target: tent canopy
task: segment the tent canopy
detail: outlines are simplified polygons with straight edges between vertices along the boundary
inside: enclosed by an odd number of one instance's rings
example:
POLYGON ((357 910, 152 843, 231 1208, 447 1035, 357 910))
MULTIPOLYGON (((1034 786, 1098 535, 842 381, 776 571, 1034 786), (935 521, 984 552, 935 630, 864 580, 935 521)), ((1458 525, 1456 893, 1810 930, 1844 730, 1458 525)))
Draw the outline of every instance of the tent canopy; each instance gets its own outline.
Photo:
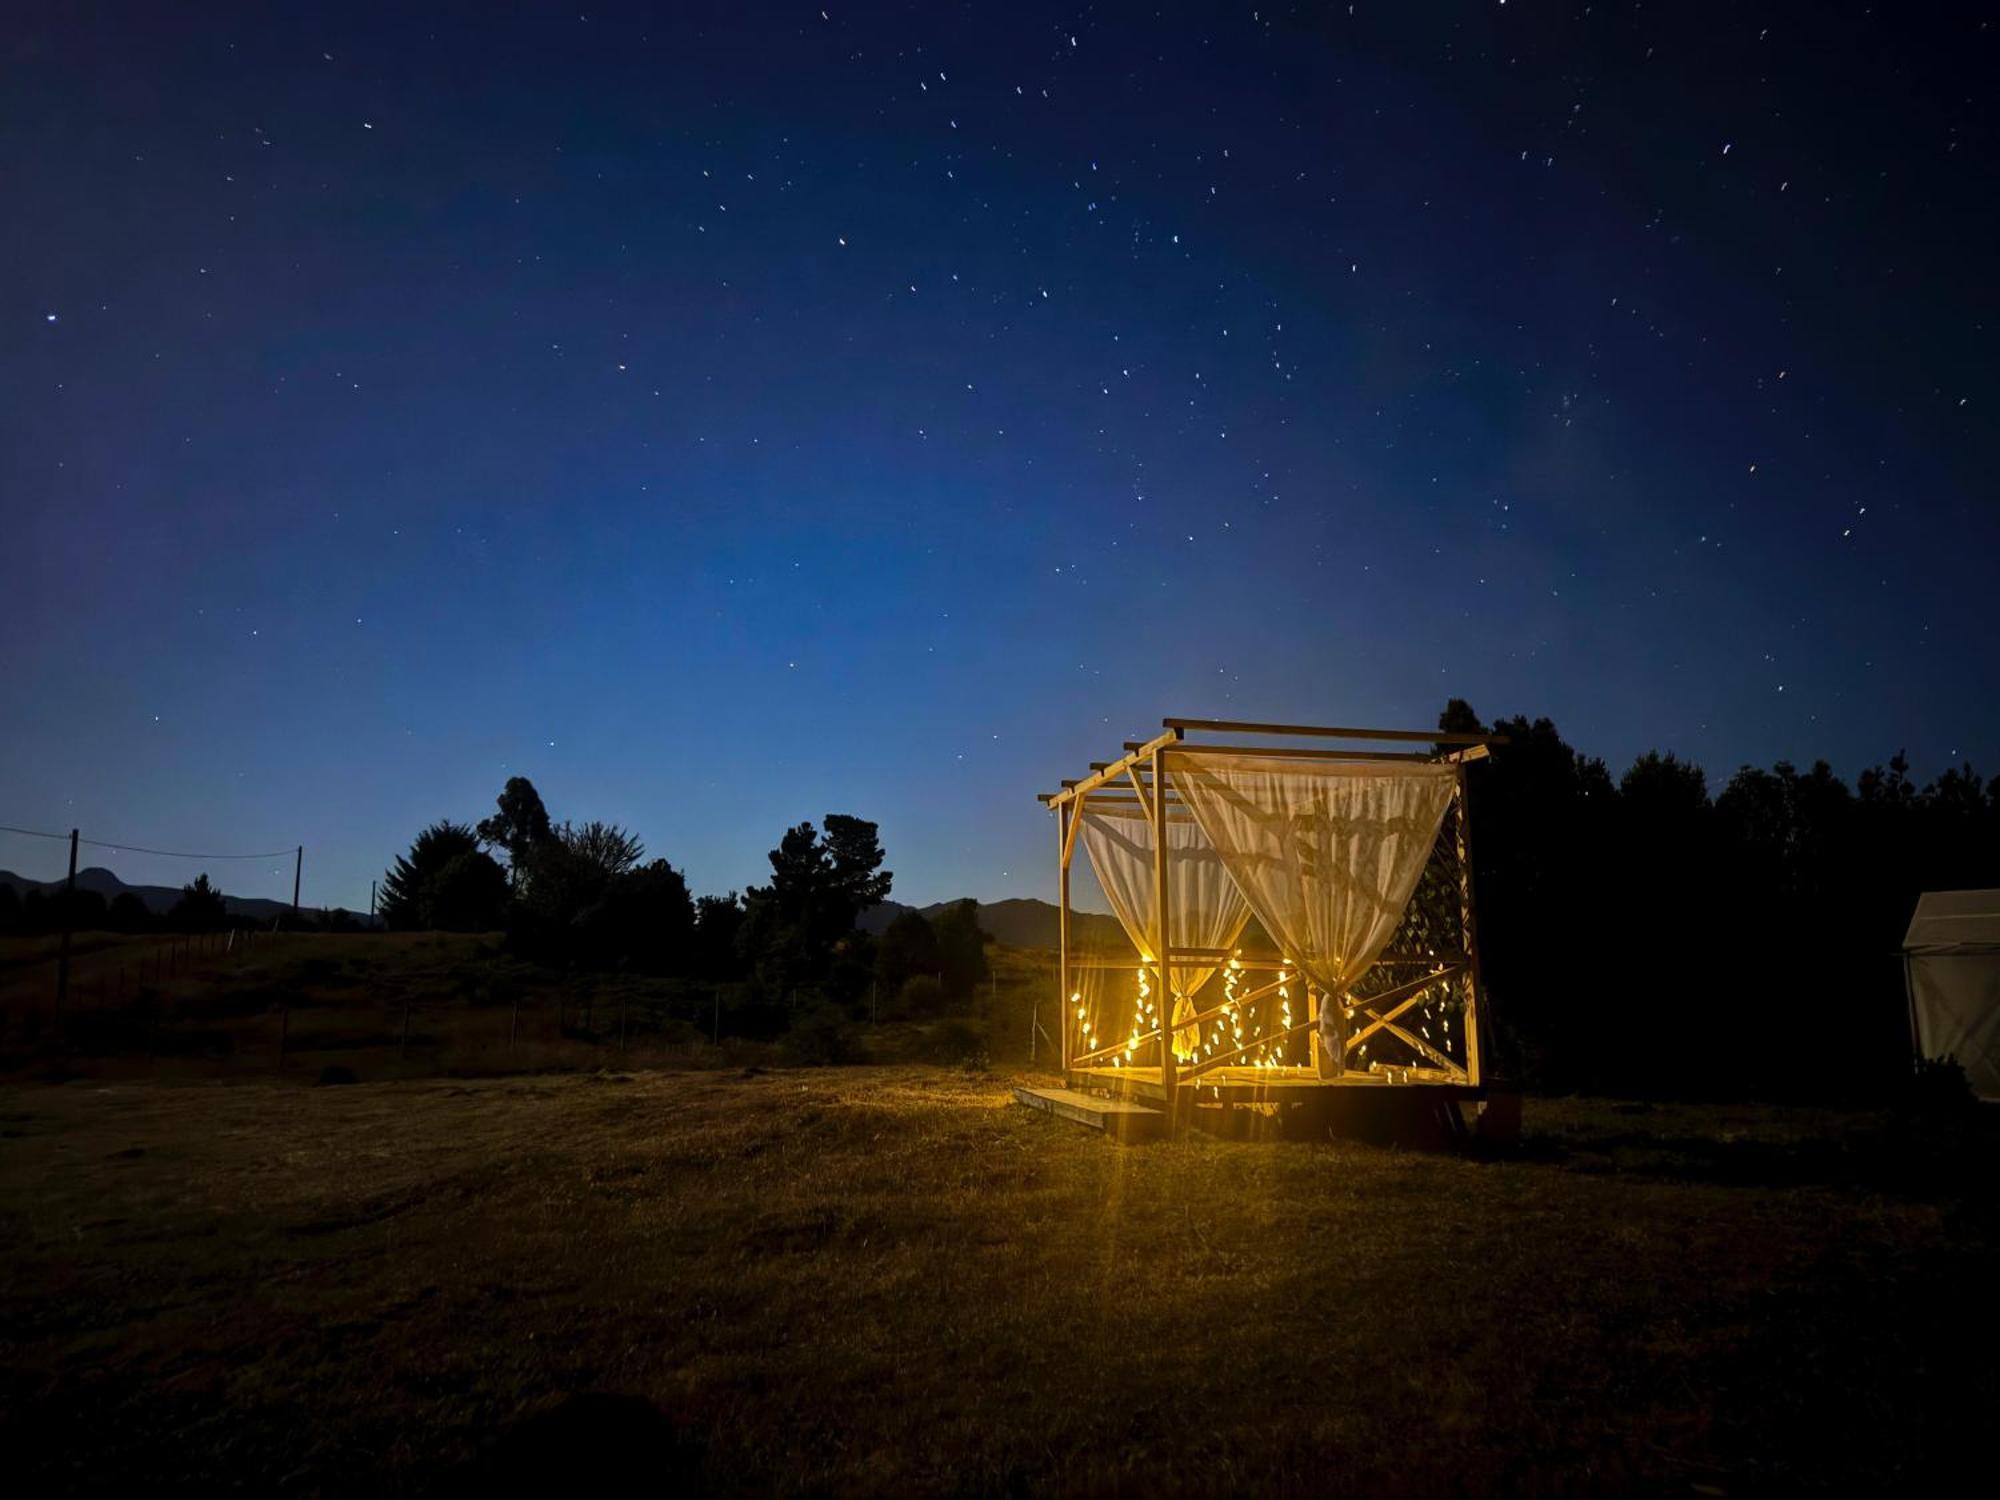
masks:
POLYGON ((1903 948, 1906 953, 2000 953, 2000 889, 1922 892, 1904 938, 1903 948))
POLYGON ((2000 890, 1925 892, 1921 896, 1903 942, 1914 1045, 1921 1058, 1954 1058, 1963 1069, 1974 1094, 1985 1101, 2000 1101, 2000 890))
MULTIPOLYGON (((1343 997, 1366 973, 1400 924, 1456 789, 1456 767, 1425 760, 1288 760, 1267 755, 1183 754, 1164 776, 1178 807, 1167 823, 1168 904, 1176 944, 1226 952, 1235 944, 1252 912, 1289 958, 1329 997, 1343 997)), ((1152 823, 1140 807, 1094 807, 1086 800, 1080 810, 1082 843, 1111 905, 1144 961, 1156 961, 1155 837, 1152 823)), ((1170 1016, 1177 1027, 1195 1012, 1192 999, 1216 969, 1214 963, 1171 966, 1170 1016)), ((1333 1002, 1321 1010, 1322 1036, 1337 1069, 1344 1057, 1345 1005, 1333 1002)), ((1192 1057, 1199 1040, 1196 1030, 1176 1030, 1175 1047, 1192 1057)))
POLYGON ((1269 1102, 1269 1090, 1322 1086, 1364 1063, 1368 1081, 1480 1089, 1480 997, 1465 768, 1508 740, 1484 731, 1358 728, 1166 717, 1161 732, 1039 799, 1058 817, 1059 966, 1063 1065, 1170 1104, 1190 1085, 1247 1102, 1269 1102), (1068 927, 1071 861, 1082 852, 1140 957, 1134 999, 1100 1001, 1079 973, 1118 966, 1108 955, 1072 953, 1068 927), (1276 952, 1245 953, 1235 945, 1253 922, 1276 952), (1220 970, 1223 994, 1204 1007, 1194 997, 1220 970), (1418 890, 1424 890, 1421 921, 1405 922, 1418 890), (1368 1060, 1374 1037, 1391 1051, 1368 1060), (1401 1049, 1417 1061, 1397 1065, 1401 1049))

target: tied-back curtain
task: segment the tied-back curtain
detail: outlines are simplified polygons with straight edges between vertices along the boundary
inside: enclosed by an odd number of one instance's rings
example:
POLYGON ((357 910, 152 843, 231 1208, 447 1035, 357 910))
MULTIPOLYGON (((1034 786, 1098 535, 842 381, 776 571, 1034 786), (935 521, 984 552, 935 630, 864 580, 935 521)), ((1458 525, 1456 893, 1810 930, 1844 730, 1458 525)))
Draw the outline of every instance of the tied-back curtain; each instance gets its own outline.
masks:
POLYGON ((1334 1069, 1345 1064, 1341 999, 1372 965, 1396 930, 1428 860, 1455 788, 1457 774, 1452 766, 1413 762, 1313 761, 1278 762, 1267 758, 1184 754, 1169 757, 1169 779, 1257 916, 1285 954, 1332 1000, 1321 1007, 1321 1039, 1334 1069))
MULTIPOLYGON (((1168 820, 1168 899, 1173 947, 1233 948, 1247 923, 1250 907, 1199 823, 1184 816, 1168 820)), ((1085 800, 1080 835, 1093 869, 1117 917, 1144 960, 1154 962, 1155 902, 1154 836, 1151 822, 1138 809, 1093 807, 1085 800)), ((1174 992, 1172 1006, 1164 1008, 1177 1024, 1194 1012, 1192 998, 1215 972, 1217 964, 1171 966, 1169 981, 1174 992)), ((1199 1038, 1191 1027, 1174 1034, 1175 1053, 1190 1057, 1199 1038)))

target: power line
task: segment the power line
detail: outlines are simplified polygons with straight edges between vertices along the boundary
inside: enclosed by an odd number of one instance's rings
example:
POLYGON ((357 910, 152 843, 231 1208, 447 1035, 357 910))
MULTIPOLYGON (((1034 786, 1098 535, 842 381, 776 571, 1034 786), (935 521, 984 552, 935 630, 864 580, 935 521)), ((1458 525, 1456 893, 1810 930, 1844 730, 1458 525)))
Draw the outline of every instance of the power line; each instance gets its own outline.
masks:
MULTIPOLYGON (((138 853, 157 856, 201 860, 244 860, 278 858, 296 853, 294 848, 258 853, 195 853, 121 844, 79 837, 78 843, 95 848, 138 853)), ((1 832, 65 841, 71 836, 65 833, 54 833, 0 825, 1 832)))

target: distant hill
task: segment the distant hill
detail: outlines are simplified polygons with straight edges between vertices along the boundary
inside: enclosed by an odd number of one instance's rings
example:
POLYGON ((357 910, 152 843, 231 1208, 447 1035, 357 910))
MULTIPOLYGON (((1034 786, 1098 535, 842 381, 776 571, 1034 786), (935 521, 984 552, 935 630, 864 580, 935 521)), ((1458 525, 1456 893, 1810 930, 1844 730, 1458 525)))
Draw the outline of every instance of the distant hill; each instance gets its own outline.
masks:
MULTIPOLYGON (((993 903, 977 903, 979 926, 1001 944, 1015 947, 1054 950, 1059 942, 1059 913, 1053 904, 1034 898, 1012 898, 993 903)), ((1071 940, 1075 948, 1133 954, 1134 950, 1115 916, 1071 911, 1071 940)), ((931 920, 953 902, 941 902, 919 908, 889 900, 862 913, 856 925, 878 937, 898 914, 914 910, 931 920)))
MULTIPOLYGON (((138 897, 154 914, 166 914, 181 897, 181 887, 127 884, 107 868, 90 867, 77 871, 76 882, 79 889, 100 893, 108 902, 127 891, 138 897)), ((254 921, 267 921, 290 912, 291 903, 267 898, 247 898, 224 894, 224 904, 229 914, 254 921)), ((0 884, 11 885, 21 895, 33 890, 51 894, 62 889, 65 882, 36 880, 0 869, 0 884)))

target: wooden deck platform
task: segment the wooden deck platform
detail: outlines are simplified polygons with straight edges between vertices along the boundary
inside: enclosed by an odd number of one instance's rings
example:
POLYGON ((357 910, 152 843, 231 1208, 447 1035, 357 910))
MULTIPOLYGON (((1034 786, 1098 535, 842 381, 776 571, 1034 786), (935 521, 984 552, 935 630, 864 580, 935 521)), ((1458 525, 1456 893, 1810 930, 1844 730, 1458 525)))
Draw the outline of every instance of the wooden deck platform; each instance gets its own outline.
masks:
POLYGON ((1118 1098, 1106 1098, 1070 1089, 1017 1086, 1013 1091, 1017 1103, 1098 1130, 1125 1142, 1158 1138, 1166 1133, 1167 1119, 1164 1111, 1118 1098))
MULTIPOLYGON (((1394 1074, 1354 1070, 1335 1077, 1322 1078, 1310 1066, 1221 1068, 1181 1086, 1182 1095, 1196 1102, 1265 1103, 1300 1102, 1329 1090, 1419 1090, 1441 1098, 1479 1099, 1485 1091, 1435 1069, 1396 1070, 1394 1074)), ((1107 1090, 1117 1096, 1147 1102, 1164 1102, 1165 1092, 1157 1067, 1089 1067, 1071 1069, 1067 1079, 1075 1087, 1107 1090)))

